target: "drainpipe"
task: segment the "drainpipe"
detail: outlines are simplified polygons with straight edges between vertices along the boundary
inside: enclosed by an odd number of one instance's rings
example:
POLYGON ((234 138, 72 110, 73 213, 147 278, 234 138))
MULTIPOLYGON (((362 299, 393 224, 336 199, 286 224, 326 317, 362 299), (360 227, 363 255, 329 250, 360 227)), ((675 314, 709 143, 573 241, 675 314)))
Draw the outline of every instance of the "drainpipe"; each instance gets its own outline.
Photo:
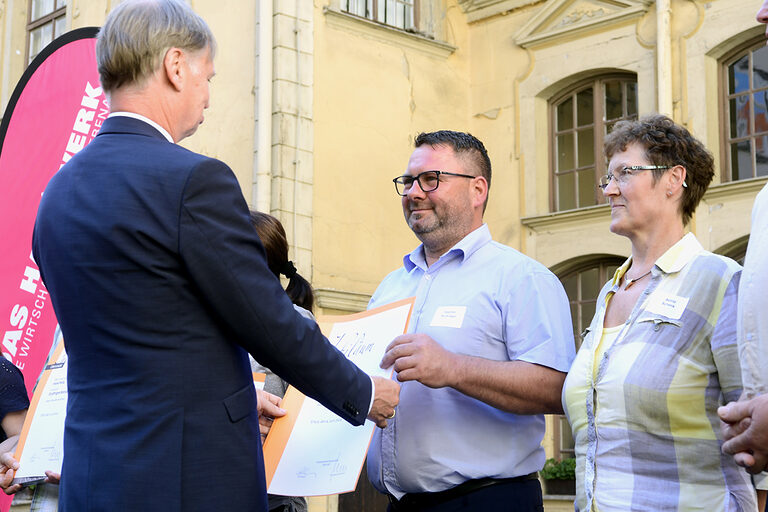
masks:
POLYGON ((672 81, 672 46, 671 23, 671 0, 656 0, 657 56, 657 76, 658 112, 669 116, 673 116, 672 81))
POLYGON ((271 148, 272 142, 273 52, 273 0, 259 0, 259 57, 257 73, 258 95, 256 116, 257 120, 257 139, 256 143, 257 155, 255 164, 252 197, 253 208, 269 214, 271 207, 271 189, 272 167, 271 148))
MULTIPOLYGON (((2 97, 0 97, 0 108, 5 109, 9 98, 11 89, 13 85, 10 81, 10 70, 12 38, 12 31, 13 25, 12 21, 14 10, 13 0, 7 0, 5 7, 5 26, 3 32, 3 51, 2 82, 0 86, 2 97)), ((23 67, 26 68, 26 62, 23 67)))

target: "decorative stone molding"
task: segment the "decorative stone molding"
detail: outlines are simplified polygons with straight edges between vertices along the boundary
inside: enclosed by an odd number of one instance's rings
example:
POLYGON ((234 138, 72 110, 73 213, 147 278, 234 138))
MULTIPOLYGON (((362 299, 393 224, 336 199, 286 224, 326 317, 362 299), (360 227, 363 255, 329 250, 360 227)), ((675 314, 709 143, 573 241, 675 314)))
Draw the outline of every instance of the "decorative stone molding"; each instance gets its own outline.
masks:
POLYGON ((371 296, 366 294, 355 292, 338 290, 326 288, 318 288, 314 290, 317 301, 317 305, 321 308, 338 310, 352 312, 360 312, 366 309, 371 296))
POLYGON ((563 38, 576 34, 615 26, 616 22, 638 18, 644 15, 649 8, 651 2, 647 0, 550 0, 537 14, 532 17, 520 31, 516 38, 516 43, 524 48, 535 47, 540 45, 553 43, 563 38))
POLYGON ((512 11, 519 8, 541 2, 541 0, 458 0, 459 5, 466 14, 469 22, 476 21, 500 14, 512 11))
POLYGON ((711 186, 705 193, 703 199, 706 202, 711 202, 717 200, 721 200, 742 195, 756 195, 765 185, 768 180, 766 177, 759 177, 750 179, 735 181, 711 186))
POLYGON ((525 217, 521 219, 521 223, 528 228, 535 232, 555 228, 562 230, 568 226, 573 224, 582 225, 587 221, 602 220, 610 219, 610 206, 607 204, 599 205, 561 212, 557 212, 541 215, 525 217))

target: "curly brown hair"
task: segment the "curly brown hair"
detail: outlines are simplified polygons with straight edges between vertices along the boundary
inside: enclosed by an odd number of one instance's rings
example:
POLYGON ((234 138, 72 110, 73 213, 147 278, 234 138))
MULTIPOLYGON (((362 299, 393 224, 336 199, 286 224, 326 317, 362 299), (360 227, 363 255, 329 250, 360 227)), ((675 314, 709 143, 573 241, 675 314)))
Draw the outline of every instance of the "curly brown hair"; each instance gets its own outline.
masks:
MULTIPOLYGON (((604 143, 604 154, 609 161, 614 154, 625 151, 630 144, 637 143, 644 147, 646 157, 652 165, 672 166, 681 165, 686 169, 686 177, 680 209, 684 226, 688 224, 698 204, 706 191, 714 176, 714 158, 701 142, 694 138, 685 127, 676 123, 666 115, 654 114, 632 121, 619 121, 606 137, 604 143)), ((665 170, 653 170, 654 185, 660 178, 665 170)))

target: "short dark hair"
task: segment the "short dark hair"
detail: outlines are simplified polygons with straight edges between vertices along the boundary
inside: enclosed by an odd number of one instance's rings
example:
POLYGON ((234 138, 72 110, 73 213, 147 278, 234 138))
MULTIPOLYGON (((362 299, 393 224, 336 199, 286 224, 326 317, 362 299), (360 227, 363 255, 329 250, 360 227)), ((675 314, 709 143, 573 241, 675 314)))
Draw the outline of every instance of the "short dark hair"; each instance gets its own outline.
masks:
POLYGON ((433 147, 442 145, 451 147, 456 154, 467 156, 469 161, 473 168, 470 170, 485 178, 488 185, 488 189, 490 189, 492 172, 491 167, 491 163, 487 152, 482 142, 478 139, 469 133, 446 130, 431 132, 423 132, 416 136, 413 145, 417 148, 425 144, 433 147))
MULTIPOLYGON (((671 166, 682 165, 686 170, 686 188, 683 188, 683 195, 680 208, 683 224, 687 225, 714 176, 714 158, 701 142, 691 135, 685 127, 676 123, 666 115, 654 114, 632 121, 619 121, 606 137, 604 143, 604 154, 609 161, 614 154, 625 151, 630 144, 637 143, 644 147, 646 157, 652 165, 662 165, 671 166)), ((653 170, 654 184, 662 176, 665 170, 653 170)))

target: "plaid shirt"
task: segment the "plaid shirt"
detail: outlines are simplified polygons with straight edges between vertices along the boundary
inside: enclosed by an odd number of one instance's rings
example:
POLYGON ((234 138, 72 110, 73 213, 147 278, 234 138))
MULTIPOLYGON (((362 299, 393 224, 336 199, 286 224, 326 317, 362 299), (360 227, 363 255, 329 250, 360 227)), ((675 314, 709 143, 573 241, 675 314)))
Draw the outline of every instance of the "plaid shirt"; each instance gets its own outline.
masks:
POLYGON ((720 404, 739 398, 741 381, 736 342, 736 308, 740 266, 731 260, 705 251, 693 235, 689 233, 657 260, 648 285, 612 345, 596 360, 595 353, 601 337, 607 301, 618 289, 621 278, 632 262, 628 259, 603 288, 597 302, 600 307, 585 334, 584 341, 564 384, 563 401, 574 434, 577 463, 577 511, 755 511, 757 502, 748 475, 735 464, 732 457, 721 454, 722 439, 716 409, 720 404))

